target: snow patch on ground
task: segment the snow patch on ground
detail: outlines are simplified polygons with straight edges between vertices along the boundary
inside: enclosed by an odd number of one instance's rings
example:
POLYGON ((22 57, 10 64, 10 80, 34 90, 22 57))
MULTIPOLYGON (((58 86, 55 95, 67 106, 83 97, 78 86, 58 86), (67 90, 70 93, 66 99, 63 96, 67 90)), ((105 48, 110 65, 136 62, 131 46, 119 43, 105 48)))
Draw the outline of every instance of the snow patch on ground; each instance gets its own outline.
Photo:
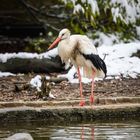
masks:
POLYGON ((140 42, 138 43, 133 43, 123 44, 119 44, 111 46, 107 46, 103 45, 98 48, 98 51, 101 58, 103 58, 106 53, 106 55, 105 62, 107 66, 107 75, 111 76, 116 75, 123 75, 125 77, 129 76, 135 78, 136 78, 137 75, 140 74, 140 59, 137 57, 131 57, 133 53, 136 53, 139 49, 140 51, 140 42))
POLYGON ((41 76, 39 75, 38 75, 36 76, 35 77, 31 79, 30 84, 33 86, 31 87, 35 87, 39 93, 41 90, 42 89, 40 89, 42 84, 41 80, 41 76))
MULTIPOLYGON (((73 66, 68 72, 67 74, 59 75, 57 76, 59 77, 63 77, 67 78, 70 83, 79 83, 79 82, 78 78, 74 78, 76 77, 74 76, 77 72, 76 68, 73 66)), ((91 82, 91 79, 90 79, 83 77, 82 77, 82 81, 83 83, 87 83, 91 82)), ((81 68, 80 72, 82 76, 83 75, 83 72, 81 68)))
MULTIPOLYGON (((40 75, 36 75, 35 77, 31 79, 30 84, 32 87, 36 88, 38 92, 41 92, 42 80, 41 82, 42 78, 40 75)), ((52 94, 50 90, 49 97, 53 99, 55 98, 53 94, 52 94)), ((48 76, 46 76, 46 80, 50 79, 50 77, 48 76)))

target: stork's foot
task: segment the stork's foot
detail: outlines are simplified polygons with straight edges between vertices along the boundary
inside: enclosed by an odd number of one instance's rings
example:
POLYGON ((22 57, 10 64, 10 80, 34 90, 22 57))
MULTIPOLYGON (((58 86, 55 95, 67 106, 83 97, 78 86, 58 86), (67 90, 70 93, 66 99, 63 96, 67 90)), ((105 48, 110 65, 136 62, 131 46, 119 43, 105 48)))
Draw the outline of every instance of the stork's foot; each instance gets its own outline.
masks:
POLYGON ((84 106, 85 104, 85 100, 81 100, 79 104, 80 106, 84 106))
POLYGON ((90 95, 90 104, 92 105, 94 102, 94 96, 92 95, 90 95))

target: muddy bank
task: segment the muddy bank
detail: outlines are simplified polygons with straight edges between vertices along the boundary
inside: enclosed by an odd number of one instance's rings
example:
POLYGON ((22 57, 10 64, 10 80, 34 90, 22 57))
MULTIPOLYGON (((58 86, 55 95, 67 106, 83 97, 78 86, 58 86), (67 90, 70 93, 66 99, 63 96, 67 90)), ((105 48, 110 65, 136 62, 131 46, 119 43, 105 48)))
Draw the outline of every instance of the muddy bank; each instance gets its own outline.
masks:
MULTIPOLYGON (((26 85, 29 85, 31 79, 37 75, 34 74, 24 74, 26 75, 21 75, 5 77, 0 77, 0 101, 4 102, 7 101, 12 101, 10 102, 17 101, 33 101, 44 100, 41 98, 39 98, 37 91, 35 88, 31 88, 26 85), (19 87, 19 90, 17 90, 17 87, 19 87)), ((106 79, 103 81, 96 81, 95 84, 95 90, 94 92, 95 98, 101 98, 120 97, 140 97, 140 77, 135 78, 137 79, 129 78, 123 78, 119 79, 106 79)), ((58 100, 68 101, 75 100, 79 98, 80 98, 79 89, 79 84, 71 84, 67 81, 61 81, 63 82, 56 83, 52 85, 51 89, 51 93, 56 97, 53 101, 58 100)), ((85 97, 89 100, 89 97, 91 93, 91 85, 90 83, 88 84, 83 84, 83 93, 85 97)), ((53 74, 54 78, 57 74, 53 74)))
POLYGON ((36 121, 43 120, 47 123, 52 123, 50 124, 56 123, 67 122, 67 123, 71 122, 92 121, 100 120, 129 119, 135 119, 140 118, 140 77, 135 79, 131 78, 111 79, 107 79, 103 81, 99 81, 95 82, 95 92, 94 90, 95 98, 95 105, 93 109, 89 104, 89 98, 91 90, 91 84, 84 84, 84 89, 83 93, 86 100, 86 107, 82 107, 78 106, 80 97, 79 92, 79 84, 71 84, 67 81, 63 81, 59 83, 55 83, 51 88, 51 92, 56 98, 54 99, 43 101, 43 98, 39 98, 38 94, 36 89, 28 87, 26 88, 22 88, 19 91, 15 90, 16 85, 24 87, 25 82, 27 84, 31 81, 29 80, 36 75, 30 74, 27 75, 21 75, 13 77, 4 77, 0 78, 0 123, 24 121, 29 122, 34 120, 36 121))

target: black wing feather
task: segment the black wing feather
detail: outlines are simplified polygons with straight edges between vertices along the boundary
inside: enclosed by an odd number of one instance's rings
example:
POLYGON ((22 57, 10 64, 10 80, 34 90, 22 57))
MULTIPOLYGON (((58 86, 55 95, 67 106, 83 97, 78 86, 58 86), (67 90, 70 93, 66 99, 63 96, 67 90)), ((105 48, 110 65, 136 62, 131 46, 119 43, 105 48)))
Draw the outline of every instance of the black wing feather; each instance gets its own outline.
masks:
POLYGON ((100 55, 92 54, 83 54, 82 52, 82 56, 83 55, 85 59, 89 60, 93 63, 92 64, 97 68, 95 69, 102 70, 105 74, 106 77, 107 72, 106 64, 105 63, 99 56, 100 55))

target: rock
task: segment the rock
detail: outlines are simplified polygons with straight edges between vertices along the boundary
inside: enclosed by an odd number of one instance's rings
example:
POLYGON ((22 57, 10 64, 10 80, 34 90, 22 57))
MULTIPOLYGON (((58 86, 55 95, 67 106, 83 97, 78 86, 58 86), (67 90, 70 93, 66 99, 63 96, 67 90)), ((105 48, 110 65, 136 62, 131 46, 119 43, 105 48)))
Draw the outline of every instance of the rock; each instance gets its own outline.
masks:
POLYGON ((32 136, 30 134, 26 133, 17 133, 5 139, 6 140, 33 140, 32 136))
POLYGON ((0 71, 3 72, 20 73, 27 73, 31 72, 40 73, 45 73, 49 74, 55 72, 60 72, 65 71, 64 64, 63 65, 60 58, 58 55, 55 57, 50 59, 48 58, 41 58, 43 59, 35 58, 11 58, 6 61, 8 62, 2 63, 4 62, 0 62, 0 71))

